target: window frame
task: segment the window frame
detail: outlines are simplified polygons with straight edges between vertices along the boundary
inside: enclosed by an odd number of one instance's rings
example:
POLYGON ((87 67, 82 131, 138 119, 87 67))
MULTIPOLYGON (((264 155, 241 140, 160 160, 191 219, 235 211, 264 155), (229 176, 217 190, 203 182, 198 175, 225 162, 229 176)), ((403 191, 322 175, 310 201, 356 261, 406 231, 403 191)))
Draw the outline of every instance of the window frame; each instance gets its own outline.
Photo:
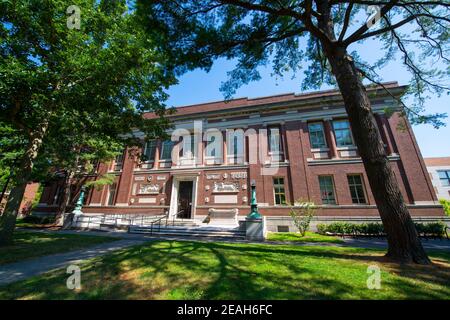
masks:
POLYGON ((115 182, 110 185, 108 185, 108 192, 106 201, 106 205, 109 206, 113 206, 115 205, 115 201, 117 190, 117 183, 115 182), (113 192, 111 192, 111 187, 114 186, 113 192))
POLYGON ((366 189, 365 184, 364 177, 362 173, 351 173, 347 174, 347 182, 349 187, 350 195, 353 204, 357 205, 361 205, 368 204, 368 198, 366 189), (354 202, 354 199, 352 195, 352 189, 351 191, 352 186, 358 186, 356 185, 351 185, 350 182, 350 177, 356 177, 354 176, 359 176, 361 184, 362 191, 364 199, 364 202, 359 202, 359 197, 357 194, 358 198, 358 202, 354 202))
MULTIPOLYGON (((319 188, 320 193, 321 201, 323 205, 336 205, 338 204, 335 185, 334 178, 334 176, 330 174, 324 174, 318 176, 319 188), (321 178, 324 178, 327 177, 331 178, 331 185, 334 201, 334 203, 328 203, 329 199, 325 200, 328 202, 324 202, 323 195, 322 197, 323 192, 321 186, 321 178)), ((328 199, 328 194, 327 197, 328 199)))
POLYGON ((152 163, 155 161, 157 145, 157 141, 155 140, 150 140, 146 142, 144 146, 144 150, 143 153, 145 157, 146 155, 146 160, 143 162, 148 163, 152 163), (153 142, 154 146, 152 157, 147 157, 147 153, 148 145, 153 142))
POLYGON ((287 205, 286 194, 285 181, 285 177, 277 176, 278 177, 273 177, 272 181, 273 183, 274 204, 274 206, 285 206, 287 205), (279 204, 277 204, 277 196, 281 196, 281 194, 284 199, 284 203, 283 204, 281 200, 279 204), (276 179, 277 181, 278 179, 282 179, 282 183, 276 183, 276 179), (278 190, 276 189, 282 189, 282 193, 278 190))
POLYGON ((161 155, 159 160, 164 161, 171 161, 172 159, 172 152, 175 145, 175 142, 171 140, 165 140, 161 142, 161 155), (164 157, 165 147, 165 145, 168 143, 170 143, 171 148, 170 149, 170 157, 168 158, 164 157))
POLYGON ((437 170, 438 176, 440 182, 442 187, 450 187, 450 170, 437 170), (443 178, 441 177, 441 173, 442 173, 446 176, 443 178), (447 184, 443 184, 445 183, 442 181, 447 181, 447 184))
POLYGON ((350 123, 348 119, 339 119, 337 120, 333 120, 332 123, 333 130, 334 134, 335 144, 336 142, 336 147, 339 148, 355 147, 355 142, 352 134, 351 127, 350 123), (338 142, 338 139, 337 132, 342 131, 344 130, 348 130, 351 142, 351 144, 340 145, 338 142), (336 129, 335 123, 346 123, 348 124, 348 128, 343 129, 341 128, 336 129))
POLYGON ((226 150, 227 162, 229 164, 245 164, 245 156, 246 152, 245 145, 245 131, 241 128, 236 128, 234 129, 229 129, 227 132, 226 150), (233 147, 233 150, 230 149, 233 147))
POLYGON ((270 155, 271 162, 280 162, 284 161, 284 156, 283 139, 281 127, 281 125, 268 125, 267 128, 267 149, 268 155, 270 155), (272 150, 272 143, 271 145, 272 137, 272 129, 276 129, 278 133, 278 138, 279 146, 278 150, 272 150))
MULTIPOLYGON (((312 122, 308 122, 308 127, 309 139, 311 147, 311 149, 326 149, 328 148, 328 144, 325 133, 324 125, 322 121, 314 121, 312 122), (323 146, 314 146, 313 144, 311 132, 312 132, 310 127, 314 125, 320 125, 320 132, 321 132, 323 136, 324 144, 323 146)), ((314 133, 319 131, 313 131, 314 133)))

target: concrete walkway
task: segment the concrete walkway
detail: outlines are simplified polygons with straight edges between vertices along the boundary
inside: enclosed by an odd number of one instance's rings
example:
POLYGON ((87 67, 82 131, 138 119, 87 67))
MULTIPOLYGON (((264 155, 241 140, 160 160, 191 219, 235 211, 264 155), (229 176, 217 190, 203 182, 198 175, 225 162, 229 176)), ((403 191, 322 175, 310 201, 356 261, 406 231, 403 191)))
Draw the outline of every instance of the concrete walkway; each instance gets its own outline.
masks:
MULTIPOLYGON (((71 230, 52 231, 40 230, 31 230, 34 232, 56 232, 70 234, 82 234, 96 236, 103 236, 116 237, 122 239, 144 241, 166 240, 187 241, 192 241, 215 242, 215 241, 231 243, 251 243, 260 244, 263 242, 259 242, 244 240, 225 239, 208 237, 194 237, 172 236, 153 236, 142 234, 131 234, 124 231, 93 231, 71 230)), ((283 245, 289 244, 290 245, 317 246, 331 246, 348 247, 369 248, 382 249, 387 248, 387 244, 386 239, 382 238, 340 238, 345 242, 341 243, 309 242, 298 242, 266 241, 262 243, 266 244, 283 245)), ((423 248, 437 250, 446 250, 450 251, 450 240, 444 239, 440 240, 438 239, 422 239, 423 248)), ((25 230, 30 231, 30 229, 25 230)))
POLYGON ((75 251, 44 256, 37 258, 9 264, 4 265, 0 265, 0 286, 4 285, 38 275, 60 268, 65 268, 72 264, 77 264, 85 260, 103 255, 118 250, 132 246, 142 244, 144 240, 133 240, 126 239, 100 244, 95 246, 82 249, 75 251))

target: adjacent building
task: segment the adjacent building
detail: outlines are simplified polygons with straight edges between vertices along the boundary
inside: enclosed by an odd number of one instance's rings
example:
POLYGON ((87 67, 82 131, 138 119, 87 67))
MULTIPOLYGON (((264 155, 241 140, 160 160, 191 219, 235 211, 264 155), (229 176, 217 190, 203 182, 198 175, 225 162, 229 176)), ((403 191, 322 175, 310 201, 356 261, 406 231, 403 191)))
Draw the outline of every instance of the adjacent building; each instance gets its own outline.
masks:
POLYGON ((425 158, 425 163, 436 194, 438 199, 450 200, 450 157, 435 157, 433 158, 425 158))
MULTIPOLYGON (((99 163, 97 170, 100 175, 108 172, 116 176, 115 183, 100 190, 89 190, 83 210, 84 214, 135 214, 158 215, 166 211, 181 218, 202 220, 211 212, 234 213, 241 219, 250 212, 250 185, 255 184, 259 209, 272 225, 282 224, 289 216, 289 205, 307 199, 319 205, 318 217, 339 217, 351 219, 358 217, 378 217, 378 212, 364 168, 352 135, 350 126, 340 93, 334 90, 302 94, 286 94, 252 99, 244 98, 179 107, 170 118, 174 126, 170 132, 171 140, 143 142, 142 147, 127 150, 112 163, 99 163), (144 161, 138 156, 136 150, 144 154, 144 161)), ((369 87, 368 91, 377 123, 391 164, 403 195, 412 215, 416 217, 442 217, 443 213, 412 130, 395 101, 381 88, 369 87)), ((58 185, 45 186, 39 210, 50 211, 57 204, 58 185)), ((406 88, 393 82, 384 84, 394 95, 401 95, 406 88)))

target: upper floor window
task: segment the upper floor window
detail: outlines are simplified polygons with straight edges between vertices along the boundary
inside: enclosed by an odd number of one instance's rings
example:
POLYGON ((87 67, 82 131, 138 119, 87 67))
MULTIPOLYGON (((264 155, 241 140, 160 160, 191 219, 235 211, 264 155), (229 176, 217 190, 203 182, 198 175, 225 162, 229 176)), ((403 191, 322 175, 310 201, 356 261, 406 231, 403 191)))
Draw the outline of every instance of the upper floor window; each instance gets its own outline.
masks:
POLYGON ((326 176, 319 176, 319 184, 322 202, 324 204, 336 204, 336 200, 334 186, 333 178, 330 174, 326 176))
POLYGON ((244 161, 244 132, 241 128, 236 130, 229 130, 227 137, 227 151, 228 163, 235 164, 242 164, 244 161))
POLYGON ((107 205, 112 206, 110 205, 114 205, 114 201, 116 190, 116 183, 114 183, 108 186, 108 192, 107 205))
POLYGON ((325 148, 328 146, 327 145, 324 132, 323 124, 321 122, 317 122, 315 123, 309 123, 308 125, 310 138, 311 148, 315 149, 320 148, 325 148))
POLYGON ((268 130, 268 144, 269 152, 276 153, 277 153, 281 152, 281 140, 280 131, 279 127, 269 127, 268 130))
POLYGON ((450 170, 444 170, 442 171, 438 171, 439 178, 442 184, 442 186, 450 186, 450 170))
POLYGON ((123 152, 116 156, 114 162, 114 171, 118 171, 122 169, 124 156, 124 150, 123 152))
POLYGON ((350 127, 348 120, 336 120, 338 121, 333 121, 333 127, 336 139, 336 143, 337 147, 353 146, 354 145, 350 127))
POLYGON ((282 161, 283 159, 282 140, 280 129, 277 125, 273 127, 269 127, 268 130, 268 149, 271 160, 271 161, 275 162, 282 161))
POLYGON ((182 136, 182 144, 181 157, 185 159, 194 159, 195 153, 196 153, 195 140, 196 140, 194 134, 189 134, 191 135, 186 135, 182 136))
POLYGON ((144 151, 145 161, 150 162, 154 161, 155 157, 156 147, 156 141, 154 140, 149 140, 145 145, 144 151))
POLYGON ((273 178, 274 194, 274 199, 275 205, 286 205, 286 199, 284 183, 284 178, 280 177, 275 177, 277 178, 273 178))
POLYGON ((350 192, 352 198, 352 202, 355 204, 366 204, 365 190, 362 175, 360 174, 347 175, 350 192))
POLYGON ((161 151, 161 155, 160 159, 163 160, 171 160, 172 158, 172 152, 174 144, 174 142, 170 140, 166 140, 162 142, 161 151))

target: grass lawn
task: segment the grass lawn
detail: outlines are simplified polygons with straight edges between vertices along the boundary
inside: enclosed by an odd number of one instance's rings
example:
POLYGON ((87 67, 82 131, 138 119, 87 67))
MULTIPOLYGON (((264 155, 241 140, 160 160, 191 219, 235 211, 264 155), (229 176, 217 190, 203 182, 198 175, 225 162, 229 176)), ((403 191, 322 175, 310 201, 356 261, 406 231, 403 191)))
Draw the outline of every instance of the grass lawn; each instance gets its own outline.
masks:
POLYGON ((0 299, 354 299, 450 299, 450 254, 441 252, 433 256, 435 264, 431 266, 398 266, 384 262, 383 252, 375 250, 326 246, 307 246, 252 244, 241 244, 183 241, 154 241, 90 260, 81 266, 81 290, 75 291, 66 289, 67 275, 64 270, 59 270, 0 288, 0 299), (368 265, 377 264, 381 269, 381 290, 368 290, 366 283, 369 275, 367 271, 368 265))
POLYGON ((289 232, 278 232, 276 233, 268 233, 267 238, 268 241, 272 241, 295 242, 313 242, 336 243, 343 243, 344 241, 336 237, 332 236, 321 235, 317 233, 311 232, 307 232, 303 238, 299 233, 289 232))
POLYGON ((103 237, 83 235, 63 234, 18 231, 16 230, 14 234, 14 244, 6 247, 0 247, 0 265, 15 262, 26 259, 33 258, 40 256, 69 251, 78 249, 106 242, 117 240, 117 239, 110 237, 103 237))

